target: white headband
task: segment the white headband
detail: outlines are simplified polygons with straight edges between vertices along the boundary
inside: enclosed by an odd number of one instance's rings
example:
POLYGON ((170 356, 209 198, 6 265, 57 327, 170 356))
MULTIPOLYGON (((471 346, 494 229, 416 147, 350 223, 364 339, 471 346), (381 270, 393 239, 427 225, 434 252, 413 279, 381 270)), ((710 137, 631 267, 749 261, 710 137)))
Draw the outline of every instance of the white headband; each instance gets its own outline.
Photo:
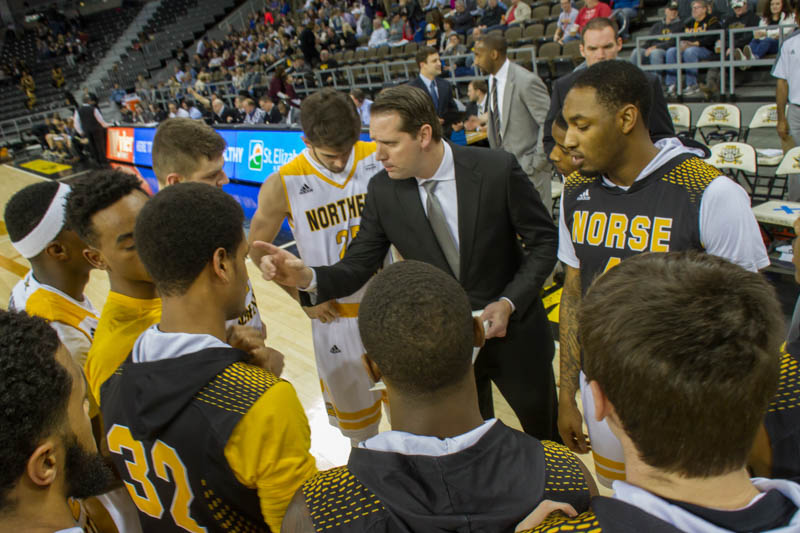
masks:
POLYGON ((34 257, 43 251, 47 245, 55 239, 64 226, 66 214, 66 197, 70 191, 70 187, 64 183, 60 183, 56 194, 42 219, 32 231, 18 242, 11 242, 15 249, 24 257, 28 259, 34 257))

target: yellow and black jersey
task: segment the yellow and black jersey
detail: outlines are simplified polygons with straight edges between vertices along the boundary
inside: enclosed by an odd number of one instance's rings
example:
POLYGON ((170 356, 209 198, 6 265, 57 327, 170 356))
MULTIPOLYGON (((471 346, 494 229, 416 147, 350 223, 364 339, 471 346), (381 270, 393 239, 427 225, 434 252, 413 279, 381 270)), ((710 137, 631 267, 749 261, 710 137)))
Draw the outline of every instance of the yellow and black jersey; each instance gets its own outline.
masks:
POLYGON ((800 479, 800 361, 797 354, 800 350, 794 345, 789 345, 781 355, 780 375, 776 395, 770 403, 765 415, 764 424, 769 438, 772 455, 772 468, 771 477, 782 479, 800 479))
MULTIPOLYGON (((246 532, 279 531, 284 513, 293 494, 304 481, 316 473, 315 461, 309 452, 310 432, 303 409, 292 386, 269 372, 243 362, 246 354, 220 343, 196 350, 188 349, 181 356, 158 359, 152 354, 143 362, 135 362, 148 336, 159 336, 151 327, 140 338, 129 357, 101 387, 102 408, 108 448, 138 510, 143 530, 148 532, 199 531, 235 531, 246 532)), ((194 339, 207 336, 180 334, 159 334, 166 338, 165 343, 189 345, 194 339)))
POLYGON ((468 524, 471 531, 509 531, 545 498, 567 502, 582 511, 589 507, 589 491, 577 458, 564 446, 549 441, 541 442, 496 421, 474 444, 455 452, 439 456, 370 450, 366 448, 353 448, 347 466, 319 473, 303 485, 302 492, 315 531, 339 532, 384 531, 460 531, 468 524))

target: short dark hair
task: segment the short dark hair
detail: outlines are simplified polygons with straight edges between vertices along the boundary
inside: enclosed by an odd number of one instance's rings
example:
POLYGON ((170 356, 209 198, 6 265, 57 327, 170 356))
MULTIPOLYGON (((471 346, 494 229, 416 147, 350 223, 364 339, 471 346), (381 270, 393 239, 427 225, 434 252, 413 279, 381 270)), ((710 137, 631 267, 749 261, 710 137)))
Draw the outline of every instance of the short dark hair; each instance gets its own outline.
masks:
POLYGON ((718 476, 744 466, 767 407, 776 390, 779 372, 779 349, 784 333, 783 316, 773 288, 763 277, 718 257, 693 251, 643 254, 628 259, 599 277, 586 293, 579 314, 579 333, 584 355, 584 370, 588 380, 597 382, 613 405, 621 423, 645 463, 654 468, 692 478, 718 476))
POLYGON ((152 278, 159 292, 168 296, 184 294, 213 257, 215 250, 223 248, 233 256, 244 237, 243 232, 244 215, 242 209, 235 199, 221 190, 203 183, 189 182, 166 187, 147 202, 137 217, 134 236, 140 258, 145 268, 152 278))
POLYGON ((431 126, 433 139, 438 142, 442 137, 442 127, 430 96, 426 91, 409 85, 402 85, 384 89, 378 94, 370 109, 372 115, 395 112, 400 116, 401 120, 400 130, 410 134, 416 136, 423 125, 427 124, 431 126))
POLYGON ((72 184, 67 203, 67 216, 70 226, 79 236, 83 241, 93 246, 98 246, 98 236, 92 223, 92 218, 96 213, 105 209, 135 191, 147 194, 144 190, 138 177, 122 170, 112 169, 96 171, 85 177, 78 178, 72 184))
POLYGON ((434 54, 438 54, 438 52, 435 48, 428 46, 423 46, 418 48, 415 57, 417 67, 422 63, 426 62, 429 56, 434 54))
POLYGON ((506 55, 507 51, 507 42, 504 36, 498 33, 490 33, 484 34, 478 37, 477 41, 489 50, 498 51, 502 55, 506 55))
POLYGON ((649 82, 643 71, 628 61, 616 59, 612 60, 601 61, 585 69, 576 79, 572 88, 590 87, 595 89, 598 101, 613 113, 625 105, 630 104, 635 105, 639 110, 645 125, 648 123, 651 106, 651 94, 649 82))
POLYGON ((350 95, 357 100, 357 101, 362 102, 365 100, 366 96, 365 92, 362 89, 358 88, 354 88, 350 91, 350 95))
POLYGON ((581 31, 581 42, 583 44, 585 32, 589 30, 593 30, 597 31, 609 28, 613 29, 615 40, 618 36, 619 32, 619 27, 616 21, 612 19, 604 17, 597 17, 589 20, 581 31))
POLYGON ((304 99, 301 105, 300 120, 304 135, 311 143, 317 146, 321 146, 344 150, 357 142, 361 132, 361 119, 351 99, 331 88, 326 88, 316 92, 304 99))
POLYGON ((204 157, 210 160, 215 159, 222 155, 226 147, 226 142, 222 136, 204 122, 187 118, 176 117, 168 119, 162 122, 157 129, 152 143, 152 157, 153 169, 160 182, 164 183, 167 175, 173 172, 185 177, 191 174, 198 168, 198 157, 204 157))
POLYGON ((565 131, 568 130, 568 125, 562 113, 558 112, 555 117, 553 124, 559 128, 565 131))
POLYGON ((482 79, 475 79, 470 82, 474 89, 480 91, 485 94, 488 94, 488 85, 486 81, 482 79))
POLYGON ((0 310, 0 406, 0 425, 3 429, 0 433, 0 449, 4 450, 0 456, 0 513, 11 508, 17 503, 8 499, 9 494, 25 471, 28 460, 42 439, 48 436, 66 420, 67 407, 72 388, 72 378, 68 370, 54 358, 60 343, 55 330, 42 318, 30 316, 26 313, 0 310))
POLYGON ((10 240, 16 242, 28 235, 42 220, 58 191, 59 183, 55 181, 45 181, 29 185, 16 192, 8 201, 5 208, 4 219, 10 240))
POLYGON ((444 388, 458 383, 470 369, 473 340, 473 328, 470 302, 464 290, 454 278, 438 268, 423 262, 407 260, 389 266, 371 280, 359 308, 359 330, 367 353, 390 383, 405 393, 417 396, 429 396, 444 388))

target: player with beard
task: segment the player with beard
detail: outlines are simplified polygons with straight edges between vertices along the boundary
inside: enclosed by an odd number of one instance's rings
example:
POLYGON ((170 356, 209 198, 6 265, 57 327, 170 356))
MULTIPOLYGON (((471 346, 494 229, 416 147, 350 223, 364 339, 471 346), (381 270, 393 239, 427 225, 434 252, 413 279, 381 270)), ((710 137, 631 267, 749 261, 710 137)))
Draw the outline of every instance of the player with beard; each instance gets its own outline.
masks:
POLYGON ((0 530, 7 531, 78 533, 83 531, 76 523, 67 498, 88 498, 108 490, 113 476, 95 446, 88 414, 89 403, 86 394, 86 384, 81 371, 46 320, 19 312, 0 311, 0 366, 3 370, 0 379, 0 441, 3 452, 0 456, 0 530))
MULTIPOLYGON (((568 126, 563 145, 570 153, 573 165, 579 169, 566 179, 560 208, 558 257, 567 266, 560 307, 560 361, 559 430, 565 444, 573 450, 585 453, 588 449, 575 397, 580 382, 585 413, 591 412, 592 396, 580 375, 582 366, 578 344, 576 314, 583 294, 596 276, 631 256, 645 251, 662 252, 695 249, 725 258, 751 271, 766 267, 769 263, 757 223, 750 209, 750 199, 740 186, 697 157, 696 153, 674 138, 665 139, 656 144, 652 143, 647 124, 652 101, 647 79, 640 69, 625 61, 609 60, 594 64, 578 76, 566 97, 562 113, 568 126)), ((608 486, 613 479, 624 480, 625 468, 621 446, 605 423, 586 416, 599 480, 608 486)))

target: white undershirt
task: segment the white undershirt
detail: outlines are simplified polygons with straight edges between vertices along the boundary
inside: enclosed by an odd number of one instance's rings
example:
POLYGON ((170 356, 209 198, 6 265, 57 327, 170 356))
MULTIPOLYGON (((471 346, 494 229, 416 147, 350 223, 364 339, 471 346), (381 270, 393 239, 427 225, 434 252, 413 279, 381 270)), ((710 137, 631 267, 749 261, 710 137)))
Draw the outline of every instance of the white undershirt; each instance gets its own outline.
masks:
MULTIPOLYGON (((750 271, 756 272, 770 264, 757 222, 751 210, 749 197, 742 187, 724 175, 720 175, 711 182, 705 190, 701 198, 699 222, 701 242, 707 253, 727 259, 750 271)), ((635 181, 642 180, 679 153, 690 151, 677 138, 668 138, 655 144, 661 149, 654 159, 644 168, 635 181)), ((559 217, 559 236, 558 259, 574 268, 580 268, 580 262, 575 252, 570 232, 565 222, 562 194, 559 217)), ((615 185, 603 177, 606 185, 615 185)), ((625 191, 629 188, 617 186, 625 191)))
POLYGON ((132 350, 132 361, 136 363, 151 362, 175 358, 210 348, 230 348, 230 346, 212 335, 204 334, 174 333, 161 332, 156 324, 144 331, 136 341, 132 350))
POLYGON ((490 76, 490 81, 489 92, 486 109, 488 110, 491 108, 492 102, 491 96, 492 92, 492 88, 491 84, 496 81, 497 85, 497 100, 498 105, 497 114, 500 120, 500 124, 503 124, 502 119, 503 121, 502 113, 504 98, 504 94, 510 63, 508 59, 506 59, 502 66, 494 76, 490 76))
POLYGON ((387 431, 361 442, 358 447, 375 451, 394 453, 405 455, 421 455, 437 457, 458 453, 476 444, 493 426, 497 420, 493 418, 486 420, 483 424, 468 432, 454 437, 442 439, 431 436, 423 436, 401 431, 387 431))

